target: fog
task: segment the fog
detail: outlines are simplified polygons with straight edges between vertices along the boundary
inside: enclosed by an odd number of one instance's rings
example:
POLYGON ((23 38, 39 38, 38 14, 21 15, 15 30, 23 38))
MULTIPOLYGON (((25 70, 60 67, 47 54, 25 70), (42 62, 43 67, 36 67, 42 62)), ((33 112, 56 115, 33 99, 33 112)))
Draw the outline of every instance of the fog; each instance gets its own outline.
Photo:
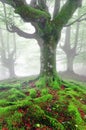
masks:
MULTIPOLYGON (((36 75, 40 73, 40 49, 38 45, 36 40, 32 39, 34 40, 27 40, 18 36, 17 34, 16 36, 16 43, 18 47, 16 59, 15 64, 15 72, 16 76, 20 77, 23 76, 29 76, 36 75)), ((60 49, 59 45, 57 47, 57 55, 56 59, 57 65, 56 63, 57 71, 57 72, 64 71, 66 71, 67 67, 66 63, 66 59, 67 61, 65 53, 60 49)), ((86 76, 86 63, 80 62, 82 63, 78 62, 80 63, 74 63, 73 68, 75 73, 76 72, 78 74, 86 76)), ((3 66, 2 62, 0 62, 0 80, 4 79, 9 78, 9 72, 7 68, 3 66)), ((34 30, 30 25, 30 24, 25 27, 28 27, 29 25, 29 29, 30 31, 34 31, 34 30)), ((62 38, 65 34, 63 31, 62 36, 62 38)), ((59 42, 59 43, 60 45, 60 43, 62 39, 59 42)), ((85 59, 84 60, 82 56, 83 62, 85 59)), ((5 32, 6 33, 7 33, 6 29, 5 32)), ((76 59, 77 61, 77 58, 76 59)))
MULTIPOLYGON (((14 66, 15 76, 19 77, 23 76, 27 76, 38 75, 40 72, 40 50, 39 45, 38 45, 36 40, 34 39, 26 39, 17 35, 16 33, 12 33, 8 31, 7 30, 6 26, 6 22, 3 22, 4 17, 4 13, 0 13, 2 14, 1 20, 0 31, 0 70, 0 80, 5 79, 10 77, 9 70, 4 61, 5 60, 10 57, 8 56, 13 52, 11 51, 15 51, 15 54, 13 54, 13 60, 15 57, 14 66), (1 56, 4 55, 5 55, 5 57, 1 56), (2 51, 3 49, 4 53, 2 51)), ((64 46, 68 41, 72 49, 75 45, 73 44, 77 44, 76 51, 77 55, 74 56, 73 63, 73 71, 75 74, 79 74, 81 76, 86 76, 86 40, 85 36, 86 32, 86 28, 83 27, 86 26, 86 21, 81 21, 78 26, 78 22, 74 23, 71 27, 71 31, 69 36, 67 31, 67 27, 64 27, 62 33, 61 32, 61 36, 58 46, 57 44, 56 57, 56 65, 57 71, 58 73, 63 72, 65 72, 67 69, 68 63, 67 65, 67 60, 68 54, 70 58, 71 56, 70 50, 68 50, 67 45, 65 46, 64 46), (78 31, 77 29, 77 25, 79 29, 78 31), (65 49, 64 49, 65 47, 67 48, 65 49), (69 37, 69 41, 68 39, 69 37), (75 43, 76 42, 78 43, 75 43)), ((20 15, 14 15, 12 12, 9 17, 9 18, 11 21, 13 16, 14 18, 14 24, 20 28, 23 31, 31 34, 35 32, 35 28, 30 24, 32 23, 24 23, 19 16, 20 15), (18 17, 18 20, 16 20, 16 17, 18 17)), ((6 7, 7 13, 9 12, 9 8, 12 8, 8 6, 6 7)), ((73 20, 78 14, 78 10, 73 17, 73 20)), ((53 9, 52 8, 53 3, 52 2, 50 9, 51 13, 53 9)), ((3 9, 3 7, 1 3, 0 4, 2 11, 3 9)), ((30 1, 27 0, 29 5, 30 1)), ((8 64, 10 64, 11 61, 10 60, 8 64)), ((72 53, 74 53, 73 50, 72 53)), ((81 11, 80 13, 82 13, 81 11)), ((9 15, 8 13, 7 15, 9 15)), ((72 19, 71 20, 72 22, 72 19)))

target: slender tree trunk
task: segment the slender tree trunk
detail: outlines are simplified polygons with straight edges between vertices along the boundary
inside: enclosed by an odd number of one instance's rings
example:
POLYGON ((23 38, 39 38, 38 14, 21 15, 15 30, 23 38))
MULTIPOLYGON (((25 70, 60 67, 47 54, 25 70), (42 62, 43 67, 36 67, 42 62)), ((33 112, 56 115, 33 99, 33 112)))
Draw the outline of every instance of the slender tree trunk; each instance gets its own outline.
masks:
POLYGON ((14 66, 14 62, 10 61, 10 63, 8 67, 9 73, 10 78, 14 78, 16 76, 15 73, 14 66))
POLYGON ((67 56, 67 72, 73 72, 74 74, 73 67, 73 62, 75 57, 68 55, 67 56))

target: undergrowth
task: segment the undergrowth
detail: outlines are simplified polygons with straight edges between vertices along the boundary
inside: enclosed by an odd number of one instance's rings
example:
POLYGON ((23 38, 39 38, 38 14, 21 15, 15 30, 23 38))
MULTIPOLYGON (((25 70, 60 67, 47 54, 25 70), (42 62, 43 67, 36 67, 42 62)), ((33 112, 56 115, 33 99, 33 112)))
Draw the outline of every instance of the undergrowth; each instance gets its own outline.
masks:
POLYGON ((68 81, 62 81, 60 88, 56 82, 52 84, 52 86, 45 85, 43 80, 43 86, 41 86, 42 82, 41 80, 38 82, 29 81, 25 79, 23 80, 16 80, 9 82, 2 82, 0 85, 0 130, 86 130, 86 87, 81 84, 76 83, 78 82, 68 81))

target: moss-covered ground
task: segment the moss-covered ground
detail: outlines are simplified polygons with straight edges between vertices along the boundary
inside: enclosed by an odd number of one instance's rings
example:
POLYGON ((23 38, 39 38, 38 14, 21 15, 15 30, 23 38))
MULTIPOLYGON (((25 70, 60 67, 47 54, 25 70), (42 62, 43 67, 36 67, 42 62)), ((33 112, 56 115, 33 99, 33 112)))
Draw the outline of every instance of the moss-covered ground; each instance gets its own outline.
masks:
POLYGON ((79 83, 71 81, 62 81, 61 85, 59 88, 55 82, 53 86, 41 86, 36 83, 36 85, 31 79, 29 82, 28 78, 26 79, 18 80, 14 80, 2 82, 0 84, 0 130, 86 130, 86 86, 81 83, 79 83))

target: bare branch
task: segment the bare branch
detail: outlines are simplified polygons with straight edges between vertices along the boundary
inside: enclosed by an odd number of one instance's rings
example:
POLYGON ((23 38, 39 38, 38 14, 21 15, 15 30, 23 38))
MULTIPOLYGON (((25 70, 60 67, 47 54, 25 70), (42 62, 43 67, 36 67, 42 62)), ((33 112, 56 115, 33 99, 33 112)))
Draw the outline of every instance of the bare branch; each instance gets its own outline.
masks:
POLYGON ((23 31, 16 26, 14 25, 10 25, 10 28, 8 24, 7 29, 8 31, 12 33, 16 33, 21 37, 23 37, 29 39, 35 39, 37 35, 37 33, 36 32, 32 34, 27 33, 23 31))
POLYGON ((48 8, 46 4, 46 0, 37 0, 39 1, 35 0, 31 0, 30 5, 35 8, 37 8, 41 10, 47 11, 48 13, 48 8))
POLYGON ((75 20, 74 21, 64 26, 65 27, 71 26, 73 24, 77 22, 80 22, 86 20, 86 18, 82 18, 84 16, 86 15, 86 13, 82 14, 80 17, 75 20), (81 18, 82 18, 82 19, 81 18))
MULTIPOLYGON (((13 24, 12 23, 8 23, 7 19, 6 10, 5 4, 3 2, 4 11, 5 15, 6 27, 8 31, 12 33, 16 33, 20 36, 28 39, 36 38, 36 34, 37 36, 36 32, 33 34, 29 34, 23 31, 13 24)), ((36 25, 36 24, 35 23, 35 25, 36 25)))
POLYGON ((60 0, 55 0, 54 10, 53 14, 53 18, 56 18, 54 17, 58 14, 60 7, 60 0))
POLYGON ((81 24, 77 23, 76 29, 75 42, 74 48, 76 52, 77 49, 78 42, 79 34, 79 29, 80 25, 81 24))

